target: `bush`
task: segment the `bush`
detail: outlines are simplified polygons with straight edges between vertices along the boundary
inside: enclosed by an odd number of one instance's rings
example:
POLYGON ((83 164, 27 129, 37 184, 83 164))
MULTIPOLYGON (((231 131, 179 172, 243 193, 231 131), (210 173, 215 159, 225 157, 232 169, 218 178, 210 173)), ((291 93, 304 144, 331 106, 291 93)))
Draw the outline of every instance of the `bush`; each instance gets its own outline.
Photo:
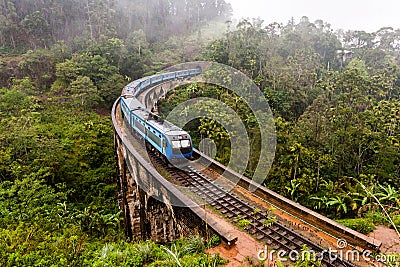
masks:
POLYGON ((132 244, 125 242, 119 243, 112 243, 104 245, 103 247, 96 252, 94 259, 90 263, 90 258, 86 264, 94 267, 113 266, 129 266, 133 267, 138 266, 142 266, 148 259, 148 255, 139 248, 144 246, 149 247, 150 253, 151 251, 150 246, 155 243, 145 242, 141 242, 136 244, 132 244))
POLYGON ((251 224, 251 221, 250 221, 246 219, 240 219, 238 222, 239 227, 244 228, 245 228, 251 224))
POLYGON ((140 257, 143 261, 143 263, 149 263, 157 259, 161 258, 164 253, 160 247, 156 244, 154 242, 148 241, 142 241, 134 245, 134 250, 136 255, 140 256, 140 257))
POLYGON ((208 240, 206 248, 210 248, 218 246, 221 242, 220 237, 217 235, 212 235, 214 236, 210 236, 212 237, 208 240))
POLYGON ((193 236, 189 238, 188 238, 185 243, 183 247, 181 249, 181 256, 193 254, 196 254, 204 252, 205 249, 204 242, 203 238, 199 236, 193 236))
POLYGON ((207 266, 218 266, 223 265, 227 263, 227 261, 222 258, 219 254, 211 255, 206 254, 204 253, 200 253, 202 254, 186 255, 181 259, 182 266, 188 267, 207 266))
POLYGON ((371 219, 363 218, 356 218, 354 219, 348 219, 338 220, 339 223, 343 224, 343 225, 361 233, 366 234, 367 234, 375 230, 375 226, 371 219))
POLYGON ((381 225, 388 224, 388 220, 386 216, 381 212, 373 211, 368 211, 365 215, 364 217, 367 219, 371 220, 375 225, 381 225))
POLYGON ((400 215, 396 215, 393 217, 393 221, 397 228, 399 229, 400 227, 400 215))

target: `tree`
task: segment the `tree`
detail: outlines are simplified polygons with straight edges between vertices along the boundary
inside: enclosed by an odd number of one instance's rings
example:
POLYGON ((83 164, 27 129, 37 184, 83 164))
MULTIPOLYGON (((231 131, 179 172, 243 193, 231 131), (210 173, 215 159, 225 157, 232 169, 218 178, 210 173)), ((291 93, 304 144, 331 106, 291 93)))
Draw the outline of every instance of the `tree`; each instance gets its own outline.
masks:
POLYGON ((47 42, 50 36, 49 35, 49 25, 41 11, 36 11, 32 13, 25 16, 21 23, 27 33, 33 37, 29 38, 29 42, 30 42, 32 47, 36 48, 37 44, 35 43, 38 42, 40 46, 45 47, 47 46, 47 42))
POLYGON ((8 0, 4 0, 0 2, 0 43, 4 46, 11 44, 15 51, 17 43, 16 37, 18 36, 19 29, 18 31, 18 15, 13 1, 8 0))
POLYGON ((56 66, 56 73, 57 77, 67 84, 68 84, 77 78, 81 73, 83 69, 83 68, 79 66, 78 62, 75 62, 77 61, 71 59, 67 59, 65 62, 59 63, 56 66))
POLYGON ((98 94, 98 89, 90 79, 89 77, 85 76, 79 76, 73 81, 72 81, 67 91, 73 100, 73 102, 79 105, 84 108, 88 108, 97 106, 101 102, 101 98, 98 94))
POLYGON ((23 91, 17 90, 16 88, 12 90, 4 89, 0 89, 0 111, 3 116, 10 116, 12 115, 17 117, 21 115, 24 111, 28 110, 33 107, 33 103, 31 98, 26 96, 23 91))

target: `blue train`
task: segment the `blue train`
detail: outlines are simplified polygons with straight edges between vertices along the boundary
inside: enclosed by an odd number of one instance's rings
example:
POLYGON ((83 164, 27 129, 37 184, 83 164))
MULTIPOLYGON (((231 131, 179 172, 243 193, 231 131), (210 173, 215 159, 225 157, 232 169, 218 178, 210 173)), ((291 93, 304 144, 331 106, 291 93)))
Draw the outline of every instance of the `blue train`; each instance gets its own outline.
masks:
POLYGON ((154 149, 169 161, 173 161, 191 157, 193 153, 193 144, 190 135, 185 131, 171 123, 162 119, 158 116, 146 110, 145 106, 141 102, 137 100, 136 96, 151 85, 179 78, 185 78, 197 75, 201 73, 201 69, 197 68, 154 75, 142 78, 134 81, 123 88, 120 100, 120 105, 122 113, 132 130, 144 138, 146 145, 154 149))

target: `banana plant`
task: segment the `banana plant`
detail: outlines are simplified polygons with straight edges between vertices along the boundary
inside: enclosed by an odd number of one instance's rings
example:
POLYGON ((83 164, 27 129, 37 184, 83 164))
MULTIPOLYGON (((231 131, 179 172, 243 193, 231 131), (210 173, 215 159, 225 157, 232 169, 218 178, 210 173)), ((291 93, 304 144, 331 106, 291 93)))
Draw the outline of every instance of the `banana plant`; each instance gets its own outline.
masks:
MULTIPOLYGON (((360 207, 364 206, 369 202, 371 201, 371 196, 365 192, 359 184, 356 184, 355 186, 351 186, 350 183, 347 187, 348 194, 351 199, 350 201, 350 205, 353 211, 360 207)), ((370 191, 373 192, 374 190, 374 185, 370 186, 370 191)))
MULTIPOLYGON (((381 203, 377 196, 376 195, 378 194, 374 194, 366 188, 366 186, 360 182, 359 183, 363 189, 367 194, 367 195, 372 197, 378 204, 382 209, 383 213, 384 213, 391 224, 395 230, 398 236, 400 237, 400 233, 396 225, 393 221, 390 215, 383 205, 381 203)), ((399 202, 397 198, 396 201, 399 205, 399 202)))
POLYGON ((329 199, 329 201, 325 204, 328 206, 335 206, 336 208, 336 212, 340 213, 347 214, 348 210, 347 204, 346 201, 346 197, 341 195, 334 197, 329 199))
POLYGON ((400 195, 398 191, 390 185, 387 186, 387 187, 380 185, 378 185, 379 187, 382 191, 376 194, 380 202, 387 201, 392 202, 390 201, 394 201, 398 202, 398 200, 400 197, 400 195))
POLYGON ((315 203, 313 208, 316 210, 322 210, 326 208, 327 206, 328 199, 325 195, 321 197, 316 196, 312 197, 309 198, 312 200, 314 200, 314 204, 315 203))

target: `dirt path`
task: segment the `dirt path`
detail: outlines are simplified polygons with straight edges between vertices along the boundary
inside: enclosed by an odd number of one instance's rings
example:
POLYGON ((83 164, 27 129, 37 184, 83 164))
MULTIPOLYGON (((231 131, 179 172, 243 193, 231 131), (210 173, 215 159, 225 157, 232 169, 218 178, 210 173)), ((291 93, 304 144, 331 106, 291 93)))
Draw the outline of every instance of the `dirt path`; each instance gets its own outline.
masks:
POLYGON ((225 244, 221 244, 218 246, 207 250, 207 253, 219 253, 222 258, 229 260, 227 267, 246 266, 254 265, 258 263, 258 259, 257 256, 259 251, 263 249, 263 245, 257 241, 252 237, 239 229, 220 215, 213 212, 214 219, 218 220, 218 224, 230 229, 231 234, 238 237, 235 245, 229 246, 225 244))
POLYGON ((389 253, 400 254, 400 239, 398 235, 394 229, 389 228, 386 226, 377 226, 375 230, 369 234, 367 235, 381 241, 382 242, 381 251, 383 253, 389 253))

